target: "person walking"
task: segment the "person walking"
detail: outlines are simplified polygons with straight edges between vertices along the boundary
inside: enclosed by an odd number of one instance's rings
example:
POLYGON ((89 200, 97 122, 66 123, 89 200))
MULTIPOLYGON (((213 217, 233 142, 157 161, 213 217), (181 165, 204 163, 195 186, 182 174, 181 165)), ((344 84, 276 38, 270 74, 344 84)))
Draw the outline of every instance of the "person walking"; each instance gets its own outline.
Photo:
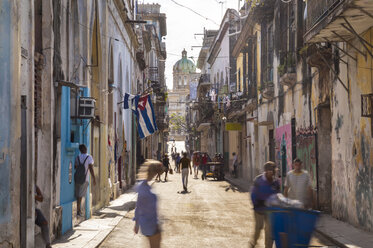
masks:
POLYGON ((77 216, 83 217, 81 210, 81 203, 82 197, 86 196, 87 189, 89 182, 89 175, 88 171, 89 171, 92 177, 92 182, 94 187, 96 185, 96 181, 93 168, 94 161, 92 157, 92 156, 87 153, 87 148, 84 144, 80 144, 79 146, 79 150, 81 154, 76 158, 75 163, 75 168, 76 170, 74 175, 75 187, 75 195, 77 199, 77 216))
POLYGON ((168 154, 165 154, 163 160, 163 164, 165 171, 165 175, 164 182, 168 181, 167 180, 167 177, 170 165, 169 158, 168 159, 168 154))
POLYGON ((141 228, 142 234, 147 237, 151 248, 159 248, 161 243, 161 230, 159 226, 158 220, 157 207, 157 196, 151 191, 151 187, 149 183, 162 169, 163 165, 159 161, 153 160, 147 160, 140 166, 140 175, 144 173, 145 180, 140 181, 136 189, 138 195, 135 212, 135 215, 133 219, 135 222, 134 231, 136 235, 141 228))
POLYGON ((313 191, 310 176, 308 172, 302 169, 302 162, 299 158, 295 158, 293 162, 293 170, 289 171, 287 174, 285 181, 284 195, 290 199, 299 200, 306 207, 312 206, 313 200, 313 191))
POLYGON ((202 176, 202 180, 204 180, 206 178, 207 166, 208 161, 208 157, 206 153, 203 153, 202 156, 201 160, 202 172, 203 172, 202 176))
POLYGON ((196 179, 198 179, 198 171, 200 163, 200 154, 198 152, 194 152, 193 157, 193 161, 194 177, 196 179))
POLYGON ((189 158, 187 158, 187 153, 183 153, 183 158, 181 158, 180 163, 181 168, 182 172, 182 180, 184 192, 187 192, 188 178, 188 174, 190 169, 190 175, 192 175, 192 170, 191 165, 190 161, 191 162, 189 158))
POLYGON ((238 174, 237 170, 238 164, 238 157, 236 153, 234 152, 232 153, 233 159, 233 164, 232 162, 233 166, 233 173, 234 177, 236 177, 237 179, 238 174))
MULTIPOLYGON (((35 224, 41 228, 42 236, 43 239, 46 245, 45 247, 47 248, 51 248, 51 245, 49 231, 49 227, 48 223, 46 219, 42 213, 41 210, 35 207, 35 224)), ((44 198, 43 199, 43 195, 40 189, 36 184, 35 187, 35 201, 38 202, 43 202, 44 198)))
POLYGON ((181 158, 179 153, 177 153, 176 160, 176 168, 178 173, 180 173, 180 162, 181 158))
POLYGON ((251 197, 254 208, 255 229, 249 242, 249 247, 255 247, 257 243, 260 233, 264 225, 265 233, 265 248, 272 248, 273 242, 271 232, 270 221, 268 217, 265 212, 265 202, 271 195, 279 193, 280 189, 280 184, 279 180, 275 178, 276 164, 271 161, 267 161, 264 166, 264 173, 259 175, 254 179, 254 183, 253 187, 251 191, 251 197))

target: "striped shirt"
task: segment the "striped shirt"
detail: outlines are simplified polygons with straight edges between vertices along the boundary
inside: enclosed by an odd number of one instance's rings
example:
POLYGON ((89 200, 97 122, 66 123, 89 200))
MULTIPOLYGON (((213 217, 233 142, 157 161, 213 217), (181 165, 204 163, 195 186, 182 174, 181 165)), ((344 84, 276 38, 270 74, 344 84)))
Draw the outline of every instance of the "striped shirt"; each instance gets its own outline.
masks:
POLYGON ((303 170, 297 174, 294 170, 287 172, 287 176, 285 182, 285 187, 288 187, 288 197, 291 199, 299 200, 300 201, 304 204, 306 204, 308 199, 308 190, 311 186, 311 182, 310 177, 308 172, 303 170))

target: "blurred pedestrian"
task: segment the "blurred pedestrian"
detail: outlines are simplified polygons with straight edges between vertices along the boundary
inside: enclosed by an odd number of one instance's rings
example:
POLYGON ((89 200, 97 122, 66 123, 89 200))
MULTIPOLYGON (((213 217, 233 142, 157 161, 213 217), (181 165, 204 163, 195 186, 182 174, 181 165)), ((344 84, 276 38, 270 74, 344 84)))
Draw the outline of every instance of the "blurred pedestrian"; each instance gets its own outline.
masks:
POLYGON ((165 172, 165 175, 164 182, 168 181, 167 180, 167 178, 168 172, 170 168, 170 164, 168 156, 168 154, 165 154, 163 160, 163 164, 165 172))
MULTIPOLYGON (((42 213, 41 210, 35 207, 35 224, 39 226, 41 228, 42 236, 43 239, 46 245, 45 247, 47 248, 51 248, 51 245, 49 233, 49 227, 48 223, 46 219, 42 213)), ((43 195, 40 189, 36 184, 35 187, 35 201, 38 202, 43 202, 44 198, 43 199, 43 195)))
POLYGON ((194 178, 198 179, 198 171, 200 163, 200 154, 198 152, 194 152, 193 155, 192 162, 193 160, 194 177, 194 178))
POLYGON ((208 160, 208 156, 205 152, 204 154, 203 152, 201 160, 202 170, 203 174, 202 175, 202 179, 203 181, 206 177, 207 167, 208 160))
POLYGON ((293 162, 293 170, 289 171, 286 176, 285 183, 284 195, 291 199, 298 200, 303 203, 305 207, 313 205, 312 204, 313 193, 310 176, 308 172, 302 169, 302 162, 299 158, 295 158, 293 162))
POLYGON ((218 162, 223 163, 224 163, 224 158, 223 158, 221 153, 219 153, 218 156, 218 162))
POLYGON ((159 173, 163 166, 161 162, 154 160, 146 160, 142 165, 140 169, 140 175, 146 179, 141 181, 136 188, 138 195, 136 206, 134 220, 135 221, 134 232, 137 234, 140 228, 143 235, 147 237, 151 248, 159 248, 161 241, 161 230, 158 222, 157 205, 157 196, 151 191, 151 187, 148 182, 152 180, 159 173))
POLYGON ((234 177, 237 177, 238 175, 238 169, 237 171, 238 163, 238 157, 236 153, 234 152, 232 153, 233 159, 233 164, 232 162, 233 168, 233 173, 234 177))
POLYGON ((181 158, 179 153, 177 153, 176 160, 176 168, 178 173, 180 173, 180 162, 181 158))
POLYGON ((183 153, 183 157, 180 161, 180 164, 182 172, 182 180, 184 191, 185 192, 187 192, 188 178, 188 174, 190 169, 190 175, 192 175, 192 173, 191 162, 189 158, 187 158, 187 153, 183 153))
POLYGON ((254 184, 251 193, 251 197, 254 208, 255 228, 249 243, 250 247, 255 247, 257 243, 260 233, 264 225, 265 233, 265 248, 272 248, 273 242, 271 232, 270 221, 268 217, 265 212, 265 202, 271 195, 279 193, 280 189, 280 184, 279 180, 275 178, 276 164, 271 161, 267 161, 264 166, 264 173, 257 176, 254 180, 254 184))

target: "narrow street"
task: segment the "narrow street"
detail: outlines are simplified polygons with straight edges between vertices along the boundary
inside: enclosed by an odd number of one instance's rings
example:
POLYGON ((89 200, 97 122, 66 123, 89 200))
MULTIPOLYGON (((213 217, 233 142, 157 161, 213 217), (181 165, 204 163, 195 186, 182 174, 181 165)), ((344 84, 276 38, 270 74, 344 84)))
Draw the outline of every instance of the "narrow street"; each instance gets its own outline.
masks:
MULTIPOLYGON (((248 192, 242 192, 235 187, 224 181, 193 179, 190 175, 188 189, 190 193, 184 195, 177 192, 183 190, 179 173, 170 176, 168 182, 155 182, 153 185, 154 192, 158 195, 159 203, 158 202, 160 220, 162 229, 162 247, 178 247, 183 248, 204 247, 225 247, 229 248, 238 247, 247 247, 250 233, 254 226, 252 207, 248 192)), ((132 209, 105 240, 100 247, 104 248, 115 247, 147 247, 147 240, 142 234, 134 235, 133 228, 134 223, 132 220, 134 213, 132 209)), ((315 246, 327 246, 331 242, 314 238, 311 244, 315 246)), ((263 233, 258 246, 259 247, 264 247, 263 238, 263 233)))

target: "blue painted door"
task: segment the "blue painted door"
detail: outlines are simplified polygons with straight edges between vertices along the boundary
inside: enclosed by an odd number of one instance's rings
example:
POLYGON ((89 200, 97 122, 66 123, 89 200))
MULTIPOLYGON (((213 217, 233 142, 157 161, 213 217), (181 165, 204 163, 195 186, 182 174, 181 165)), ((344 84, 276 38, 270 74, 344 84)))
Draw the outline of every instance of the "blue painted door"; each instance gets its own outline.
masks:
MULTIPOLYGON (((76 95, 72 93, 73 90, 67 87, 62 87, 61 106, 61 179, 60 200, 60 204, 62 207, 62 234, 66 233, 68 230, 72 229, 72 223, 73 215, 77 214, 73 212, 73 202, 76 200, 74 192, 75 183, 74 182, 74 171, 75 173, 74 165, 75 159, 79 154, 78 148, 81 143, 85 144, 89 151, 89 141, 90 127, 87 119, 86 120, 71 118, 71 103, 75 101, 76 95)), ((90 218, 89 187, 88 188, 86 198, 85 213, 86 211, 86 218, 90 218)), ((78 95, 88 95, 88 89, 85 88, 79 91, 78 95)))

